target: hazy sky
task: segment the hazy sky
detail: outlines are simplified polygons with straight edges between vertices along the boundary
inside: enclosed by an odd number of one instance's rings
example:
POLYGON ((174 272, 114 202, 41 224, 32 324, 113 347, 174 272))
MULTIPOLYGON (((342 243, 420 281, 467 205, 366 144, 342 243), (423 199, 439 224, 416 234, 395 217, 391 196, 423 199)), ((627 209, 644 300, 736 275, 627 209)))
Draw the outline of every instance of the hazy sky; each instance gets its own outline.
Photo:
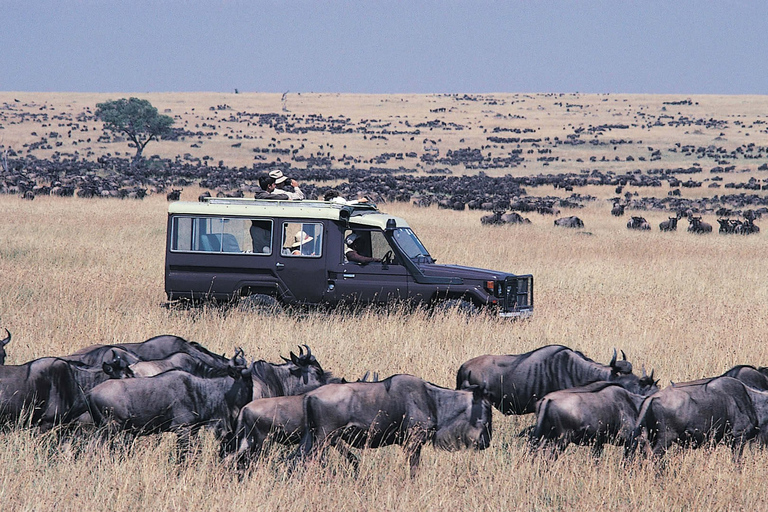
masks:
POLYGON ((583 92, 708 94, 768 94, 768 1, 704 1, 682 0, 644 1, 429 1, 317 1, 131 0, 127 1, 61 0, 0 0, 0 91, 151 92, 168 91, 269 92, 455 93, 470 92, 583 92))

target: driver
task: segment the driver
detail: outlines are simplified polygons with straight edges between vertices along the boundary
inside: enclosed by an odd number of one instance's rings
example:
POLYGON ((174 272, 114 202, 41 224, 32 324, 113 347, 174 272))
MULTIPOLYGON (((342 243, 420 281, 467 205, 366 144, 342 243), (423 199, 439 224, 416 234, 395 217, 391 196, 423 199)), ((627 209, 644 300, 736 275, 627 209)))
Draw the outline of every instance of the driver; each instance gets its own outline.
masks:
POLYGON ((361 254, 359 245, 361 239, 358 235, 353 233, 346 237, 345 242, 348 248, 345 254, 348 261, 358 263, 363 265, 372 262, 381 262, 383 259, 365 256, 361 254))

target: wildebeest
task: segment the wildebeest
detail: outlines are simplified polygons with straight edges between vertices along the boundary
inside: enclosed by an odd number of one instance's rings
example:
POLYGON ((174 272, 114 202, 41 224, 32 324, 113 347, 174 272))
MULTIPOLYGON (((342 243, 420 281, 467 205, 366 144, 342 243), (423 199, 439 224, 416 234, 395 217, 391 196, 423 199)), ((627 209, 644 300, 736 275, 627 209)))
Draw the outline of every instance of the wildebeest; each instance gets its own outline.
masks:
POLYGON ((505 415, 534 413, 536 402, 549 393, 559 390, 582 386, 599 381, 614 382, 636 394, 647 395, 657 391, 656 386, 641 379, 632 373, 632 367, 622 350, 623 360, 617 360, 616 350, 608 366, 596 362, 588 358, 581 353, 561 345, 549 345, 526 353, 517 355, 485 355, 474 358, 462 364, 457 373, 457 388, 464 383, 483 386, 487 389, 492 404, 505 415))
POLYGON ((25 413, 29 413, 29 424, 47 430, 57 424, 64 424, 73 421, 86 412, 85 393, 97 385, 111 378, 113 371, 115 375, 124 375, 125 361, 116 356, 113 361, 104 363, 104 367, 91 367, 83 363, 64 360, 56 357, 45 357, 19 365, 0 365, 0 423, 7 423, 19 421, 25 413))
MULTIPOLYGON (((602 381, 585 386, 556 391, 548 394, 537 403, 536 413, 537 419, 535 428, 531 436, 531 446, 542 451, 549 447, 554 456, 566 448, 567 444, 592 445, 593 455, 602 454, 603 445, 607 443, 623 445, 630 439, 637 419, 638 413, 645 396, 633 393, 614 383, 602 381)), ((653 380, 653 374, 649 378, 653 380)))
MULTIPOLYGON (((130 369, 134 377, 150 377, 171 370, 179 370, 194 374, 203 377, 224 376, 228 370, 229 362, 226 364, 221 364, 214 360, 206 362, 202 361, 197 357, 184 352, 179 352, 162 359, 146 361, 139 361, 130 365, 130 369), (212 361, 213 365, 209 364, 212 361)), ((246 365, 242 349, 237 349, 234 356, 236 363, 242 366, 246 365)))
MULTIPOLYGON (((284 445, 294 445, 299 443, 304 432, 304 426, 303 393, 302 395, 280 396, 255 399, 242 408, 237 420, 236 437, 236 457, 241 465, 252 457, 258 457, 261 453, 265 441, 269 438, 273 441, 284 445)), ((357 463, 356 457, 342 444, 336 444, 337 449, 353 464, 357 463)), ((369 372, 356 382, 368 382, 369 372)), ((379 382, 378 374, 374 372, 373 377, 373 382, 379 382)), ((348 383, 343 378, 340 383, 348 383)))
POLYGON ((4 365, 7 354, 5 348, 5 346, 9 344, 11 340, 11 335, 10 331, 6 328, 7 337, 1 340, 0 341, 0 365, 4 365))
POLYGON ((113 349, 120 353, 131 364, 142 361, 160 360, 177 353, 186 353, 191 355, 209 366, 219 366, 228 364, 229 360, 223 356, 212 353, 197 342, 188 341, 183 338, 173 335, 160 335, 139 343, 126 343, 110 345, 94 345, 83 348, 72 354, 64 357, 62 359, 80 361, 90 365, 100 365, 104 362, 112 359, 113 349))
POLYGON ((707 223, 702 221, 702 217, 690 215, 688 218, 689 224, 687 231, 698 234, 704 234, 712 232, 712 226, 707 223))
POLYGON ((108 382, 94 388, 88 396, 88 402, 94 412, 94 421, 99 425, 105 425, 138 434, 143 434, 166 431, 176 431, 184 440, 204 426, 211 427, 227 446, 231 445, 238 416, 242 407, 256 398, 304 393, 330 381, 338 381, 330 373, 324 371, 306 346, 308 352, 297 357, 292 351, 285 364, 276 365, 262 361, 254 362, 248 369, 238 351, 229 362, 226 376, 217 376, 217 371, 208 377, 196 375, 180 370, 171 370, 151 377, 108 382))
POLYGON ((640 230, 649 230, 651 229, 650 225, 644 217, 638 216, 632 216, 630 220, 627 224, 627 229, 640 230))
POLYGON ((183 189, 173 189, 166 195, 167 201, 177 201, 180 199, 180 195, 183 189))
POLYGON ((626 204, 625 204, 618 202, 614 202, 611 210, 611 214, 618 217, 624 215, 625 211, 626 204))
POLYGON ((768 368, 764 367, 757 368, 750 365, 737 365, 722 374, 722 376, 733 377, 751 387, 759 390, 768 391, 768 368))
POLYGON ((664 454, 674 443, 695 448, 710 443, 729 442, 736 460, 741 456, 745 442, 757 436, 760 422, 747 386, 737 379, 724 376, 674 384, 645 399, 641 407, 631 439, 625 450, 625 456, 633 456, 642 438, 648 443, 653 454, 657 458, 664 454))
POLYGON ((321 454, 326 448, 343 441, 356 448, 375 448, 396 444, 401 445, 407 453, 412 477, 416 475, 423 445, 430 441, 438 448, 451 451, 463 448, 484 449, 490 444, 492 433, 492 413, 490 403, 480 387, 466 385, 467 389, 456 391, 443 388, 410 375, 396 375, 379 382, 364 382, 326 385, 306 394, 303 398, 305 429, 297 455, 310 456, 321 454))
POLYGON ((583 221, 579 218, 575 216, 568 216, 570 217, 565 217, 554 220, 554 225, 562 227, 575 228, 579 229, 584 227, 583 221))
POLYGON ((676 231, 678 221, 678 217, 669 217, 667 221, 662 221, 659 225, 659 229, 663 232, 667 232, 676 231))
POLYGON ((204 378, 179 370, 172 370, 152 377, 107 381, 93 388, 87 395, 89 409, 96 425, 127 431, 134 434, 143 434, 172 431, 184 438, 203 427, 210 427, 221 439, 232 432, 240 409, 252 399, 252 381, 250 369, 236 364, 233 358, 228 376, 204 378))

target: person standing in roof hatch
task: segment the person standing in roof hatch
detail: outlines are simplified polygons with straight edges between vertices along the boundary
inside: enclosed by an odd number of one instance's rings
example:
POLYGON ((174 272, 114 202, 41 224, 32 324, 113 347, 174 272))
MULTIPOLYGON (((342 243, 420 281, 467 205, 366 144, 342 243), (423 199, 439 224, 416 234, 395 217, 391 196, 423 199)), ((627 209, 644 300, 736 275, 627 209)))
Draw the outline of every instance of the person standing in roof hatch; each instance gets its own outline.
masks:
POLYGON ((298 182, 294 179, 290 179, 290 185, 293 189, 293 191, 289 191, 285 188, 288 184, 288 179, 281 170, 273 170, 269 172, 269 177, 274 180, 277 188, 282 193, 287 195, 290 200, 302 200, 305 198, 304 194, 298 186, 298 182))

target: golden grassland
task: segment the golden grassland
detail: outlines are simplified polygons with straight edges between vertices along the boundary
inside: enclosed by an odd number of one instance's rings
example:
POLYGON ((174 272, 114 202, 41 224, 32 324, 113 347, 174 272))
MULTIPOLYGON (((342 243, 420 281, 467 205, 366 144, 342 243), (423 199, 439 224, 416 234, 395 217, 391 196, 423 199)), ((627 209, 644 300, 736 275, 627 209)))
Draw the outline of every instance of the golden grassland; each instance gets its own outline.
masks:
MULTIPOLYGON (((653 232, 629 232, 625 218, 612 218, 605 197, 578 212, 590 234, 555 228, 550 217, 530 213, 531 226, 480 227, 480 212, 421 209, 405 204, 381 205, 384 211, 407 218, 438 261, 535 274, 536 311, 532 320, 514 323, 484 316, 465 319, 460 315, 390 314, 368 311, 357 314, 276 314, 209 308, 181 310, 163 308, 164 247, 167 204, 163 197, 151 196, 142 201, 39 197, 31 202, 0 195, 0 326, 13 332, 7 364, 18 364, 40 356, 65 354, 92 343, 137 342, 165 332, 195 340, 220 353, 242 346, 249 357, 276 362, 299 344, 308 344, 325 368, 353 380, 369 369, 385 376, 403 371, 451 388, 460 363, 483 353, 520 353, 552 342, 566 345, 606 363, 615 347, 625 350, 637 371, 654 369, 663 384, 719 374, 738 363, 766 364, 765 321, 768 316, 766 233, 750 237, 686 234, 683 221, 677 233, 659 233, 656 225, 667 217, 663 212, 647 212, 653 232)), ((532 423, 532 416, 504 417, 495 412, 493 445, 483 452, 444 453, 425 447, 420 477, 410 480, 404 456, 398 447, 362 452, 360 472, 354 476, 334 454, 328 467, 310 465, 288 474, 284 449, 275 449, 242 480, 218 460, 214 439, 203 434, 196 453, 183 463, 176 463, 173 436, 145 437, 111 452, 88 436, 61 443, 54 434, 39 435, 23 428, 0 432, 0 501, 4 510, 104 510, 166 509, 177 510, 425 510, 448 509, 497 510, 691 510, 760 510, 768 500, 763 476, 768 469, 768 454, 748 447, 740 466, 732 462, 729 449, 675 451, 662 471, 646 463, 623 464, 620 449, 608 449, 602 459, 592 459, 586 448, 572 447, 556 462, 546 462, 529 454, 519 432, 532 423)), ((197 190, 185 190, 183 199, 196 198, 197 190)))

